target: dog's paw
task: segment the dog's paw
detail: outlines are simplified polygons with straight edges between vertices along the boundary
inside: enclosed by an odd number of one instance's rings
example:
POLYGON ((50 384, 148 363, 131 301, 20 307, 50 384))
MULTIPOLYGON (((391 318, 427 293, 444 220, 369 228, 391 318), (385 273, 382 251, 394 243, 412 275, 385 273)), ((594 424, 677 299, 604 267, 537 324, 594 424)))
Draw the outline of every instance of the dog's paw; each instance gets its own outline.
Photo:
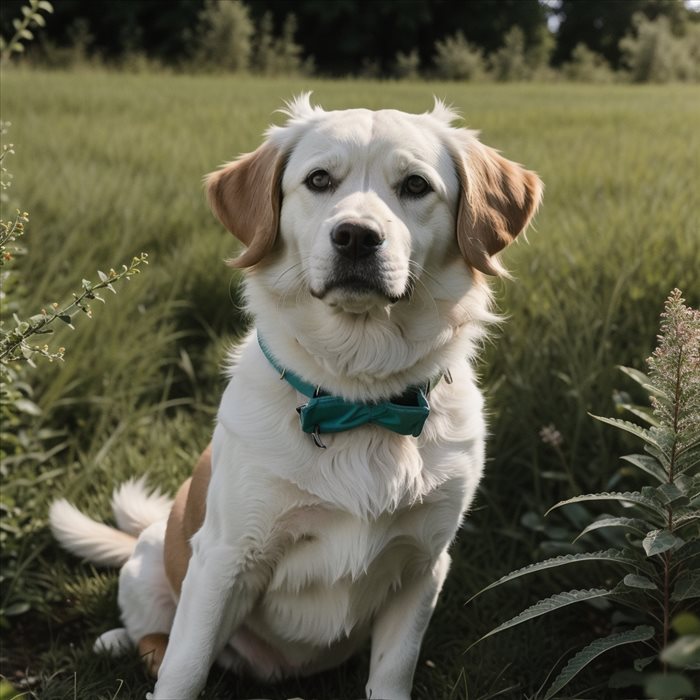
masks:
POLYGON ((93 652, 101 654, 108 654, 112 656, 120 656, 133 648, 133 644, 125 628, 115 628, 104 633, 96 640, 93 646, 93 652))

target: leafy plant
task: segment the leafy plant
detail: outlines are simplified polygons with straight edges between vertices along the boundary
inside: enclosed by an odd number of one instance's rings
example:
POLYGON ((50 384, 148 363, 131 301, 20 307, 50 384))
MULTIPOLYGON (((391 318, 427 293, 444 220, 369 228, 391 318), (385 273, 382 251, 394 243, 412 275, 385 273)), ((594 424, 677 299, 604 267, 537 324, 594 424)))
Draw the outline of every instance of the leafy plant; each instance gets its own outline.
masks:
POLYGON ((629 70, 630 77, 633 82, 651 82, 662 83, 672 81, 697 81, 700 77, 700 70, 697 59, 697 47, 700 34, 692 23, 688 28, 687 36, 677 36, 672 30, 668 17, 660 16, 653 20, 649 19, 642 13, 636 13, 633 17, 633 33, 620 40, 619 45, 624 63, 629 70))
POLYGON ((626 455, 621 459, 637 468, 648 482, 640 490, 579 495, 557 503, 550 511, 567 505, 603 501, 617 502, 625 511, 604 515, 584 527, 577 539, 603 528, 620 528, 625 534, 626 545, 619 548, 557 556, 511 572, 480 591, 476 595, 522 576, 585 561, 603 561, 623 573, 615 586, 560 592, 533 605, 483 636, 479 641, 522 623, 579 602, 604 599, 633 611, 625 619, 644 624, 616 626, 609 635, 595 640, 572 657, 544 693, 544 700, 552 698, 598 656, 620 645, 645 644, 655 651, 655 656, 638 659, 631 670, 612 676, 610 686, 643 685, 649 695, 660 699, 697 695, 697 690, 683 671, 700 669, 700 620, 686 608, 689 601, 700 597, 700 366, 700 312, 686 306, 679 290, 674 290, 666 301, 657 348, 648 360, 649 374, 622 367, 624 372, 650 394, 652 411, 628 404, 625 408, 649 427, 616 418, 593 417, 643 440, 645 453, 626 455), (644 672, 658 658, 662 673, 644 672), (679 636, 671 642, 672 630, 679 636))
MULTIPOLYGON (((26 588, 23 572, 39 554, 40 549, 30 544, 30 537, 44 525, 37 515, 36 493, 38 485, 48 482, 61 472, 51 460, 66 447, 65 431, 52 426, 34 399, 32 381, 37 359, 63 360, 64 347, 52 348, 45 342, 36 343, 37 337, 53 333, 55 322, 60 321, 72 328, 75 315, 81 312, 91 318, 90 300, 105 302, 99 291, 106 289, 116 294, 114 284, 137 274, 148 259, 143 253, 119 271, 98 272, 99 281, 82 280, 80 291, 73 294, 73 300, 63 305, 56 302, 27 318, 20 318, 20 306, 31 286, 30 280, 15 263, 26 251, 18 244, 29 221, 29 213, 16 209, 13 215, 0 215, 0 298, 3 302, 0 320, 0 474, 4 486, 0 499, 0 553, 0 583, 2 587, 0 598, 0 627, 8 626, 10 618, 26 612, 32 607, 45 608, 47 600, 26 588), (23 474, 19 467, 27 461, 31 468, 23 474), (13 321, 10 328, 5 328, 9 315, 13 321)), ((15 33, 11 39, 0 44, 1 57, 4 62, 14 53, 24 51, 22 42, 34 38, 29 26, 45 26, 41 12, 52 12, 51 4, 43 0, 30 0, 29 5, 22 7, 22 18, 14 20, 15 33)), ((12 176, 6 168, 6 158, 15 152, 12 143, 4 143, 0 149, 0 200, 4 207, 8 202, 7 190, 12 176)), ((9 123, 1 122, 0 135, 6 136, 9 123)))
POLYGON ((419 52, 415 49, 405 53, 400 51, 395 55, 393 72, 396 78, 406 80, 415 80, 419 78, 421 64, 419 52))
POLYGON ((612 82, 614 77, 609 65, 603 56, 593 51, 583 43, 579 43, 573 50, 571 56, 571 60, 562 66, 562 73, 566 79, 579 82, 602 83, 607 83, 612 82))
POLYGON ((525 37, 521 27, 514 26, 503 36, 503 45, 489 57, 490 62, 493 73, 498 81, 512 81, 527 80, 531 73, 526 54, 525 37))
MULTIPOLYGON (((17 245, 29 220, 29 213, 16 210, 12 217, 0 219, 0 274, 3 309, 12 312, 12 328, 5 329, 6 318, 0 318, 0 474, 6 487, 0 499, 2 564, 0 608, 0 626, 6 626, 10 617, 21 614, 42 602, 30 597, 26 590, 15 584, 23 569, 18 563, 29 535, 42 526, 29 504, 30 498, 20 502, 13 498, 15 482, 13 474, 22 462, 29 461, 35 466, 34 486, 56 476, 50 460, 65 447, 63 430, 38 425, 43 411, 35 402, 29 369, 36 369, 35 360, 42 358, 49 361, 63 360, 65 348, 51 348, 47 342, 35 343, 37 337, 44 338, 55 331, 52 326, 57 320, 73 328, 74 316, 81 312, 88 317, 92 317, 91 300, 105 301, 99 291, 106 289, 116 294, 115 283, 139 274, 141 265, 147 264, 147 255, 143 253, 119 271, 98 272, 99 281, 82 280, 80 292, 73 293, 72 301, 62 305, 56 302, 27 318, 21 318, 16 310, 24 287, 21 271, 12 268, 17 256, 25 251, 17 245)), ((0 151, 4 178, 10 179, 4 164, 4 158, 15 150, 9 144, 0 151)), ((24 559, 24 566, 32 560, 31 556, 24 559)))
POLYGON ((199 29, 195 38, 196 52, 193 59, 196 65, 204 67, 219 68, 234 72, 244 72, 249 71, 252 48, 252 39, 255 29, 248 7, 238 0, 227 2, 220 0, 206 0, 199 14, 199 29))
MULTIPOLYGON (((140 272, 140 264, 147 264, 147 254, 141 253, 139 257, 134 257, 129 266, 123 265, 119 273, 112 269, 107 273, 98 270, 99 283, 83 279, 80 293, 73 292, 73 301, 61 307, 57 302, 52 303, 49 312, 43 307, 40 313, 23 320, 14 314, 15 327, 7 332, 0 320, 0 368, 22 359, 35 366, 33 359, 40 355, 45 357, 50 361, 63 358, 64 348, 52 351, 47 344, 41 345, 31 345, 28 341, 32 336, 54 333, 50 326, 58 319, 73 329, 73 317, 81 310, 87 317, 92 317, 92 310, 88 300, 97 300, 105 304, 104 298, 98 292, 105 288, 116 295, 115 283, 123 279, 129 279, 140 272)), ((0 255, 5 249, 5 232, 6 222, 0 220, 0 255)), ((19 233, 16 226, 12 221, 8 227, 8 231, 14 229, 13 237, 19 233)), ((15 220, 28 221, 28 215, 18 213, 15 220)))
POLYGON ((14 29, 14 33, 9 40, 5 40, 4 37, 0 37, 0 62, 5 63, 13 53, 20 53, 24 51, 23 41, 32 40, 34 37, 31 27, 41 27, 45 26, 45 19, 41 12, 49 13, 53 13, 53 8, 50 2, 46 0, 29 0, 29 4, 21 8, 22 17, 14 19, 12 23, 14 29))
POLYGON ((468 42, 460 30, 453 35, 435 42, 435 48, 434 63, 437 77, 446 80, 477 80, 483 77, 485 73, 485 64, 482 51, 468 42))

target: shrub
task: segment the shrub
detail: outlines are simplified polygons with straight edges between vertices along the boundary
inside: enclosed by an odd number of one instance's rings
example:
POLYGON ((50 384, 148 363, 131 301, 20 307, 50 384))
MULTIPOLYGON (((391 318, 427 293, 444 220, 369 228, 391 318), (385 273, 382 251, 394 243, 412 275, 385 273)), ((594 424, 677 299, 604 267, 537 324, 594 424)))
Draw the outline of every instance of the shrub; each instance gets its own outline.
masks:
POLYGON ((217 68, 235 72, 246 72, 250 67, 254 26, 247 7, 239 0, 206 0, 199 17, 199 25, 196 41, 197 45, 194 55, 194 64, 207 68, 217 68))
POLYGON ((556 73, 550 66, 550 60, 555 48, 556 42, 554 35, 549 30, 546 26, 542 26, 537 32, 530 46, 525 53, 525 60, 530 72, 529 78, 536 80, 550 80, 556 77, 556 73))
POLYGON ((626 573, 611 586, 558 593, 540 601, 485 635, 482 639, 526 621, 578 602, 607 600, 626 610, 626 615, 611 616, 610 634, 595 640, 572 657, 544 694, 544 700, 551 699, 599 655, 615 647, 644 643, 657 653, 637 659, 633 668, 612 676, 608 687, 643 685, 650 697, 673 699, 680 696, 697 696, 698 689, 682 671, 700 669, 700 619, 690 612, 690 600, 700 597, 700 377, 700 312, 685 306, 679 290, 674 290, 666 301, 657 348, 648 360, 649 376, 626 367, 624 371, 650 394, 652 411, 628 405, 627 410, 650 427, 614 418, 597 418, 644 441, 645 454, 631 454, 621 458, 641 471, 648 484, 637 491, 596 493, 577 496, 556 504, 552 509, 585 502, 612 501, 626 507, 621 513, 604 515, 587 525, 575 539, 619 528, 626 534, 623 547, 559 556, 513 571, 476 594, 528 574, 585 561, 603 562, 626 573), (645 671, 659 661, 662 674, 645 671), (672 630, 679 635, 671 642, 672 630), (669 665, 677 671, 667 673, 669 665))
POLYGON ((415 79, 419 77, 420 63, 420 58, 417 50, 414 49, 408 53, 398 52, 395 57, 393 73, 399 79, 415 79))
POLYGON ((524 33, 519 27, 514 26, 505 34, 503 46, 490 56, 490 66, 495 78, 501 81, 519 81, 528 79, 531 75, 531 69, 526 58, 524 33))
POLYGON ((577 44, 572 53, 571 60, 562 66, 562 71, 566 79, 577 82, 596 83, 605 83, 612 82, 613 78, 613 73, 604 57, 588 48, 584 43, 577 44))
POLYGON ((303 63, 301 45, 296 43, 295 38, 298 26, 295 14, 288 14, 285 18, 281 36, 276 38, 273 32, 273 20, 271 12, 265 12, 259 24, 256 36, 252 62, 252 67, 255 72, 265 76, 295 75, 304 72, 310 72, 312 63, 303 63))
POLYGON ((438 77, 447 80, 477 80, 484 75, 485 67, 483 55, 481 50, 468 43, 463 34, 458 31, 455 35, 436 42, 435 47, 434 65, 438 77))
POLYGON ((653 82, 662 83, 674 81, 700 81, 700 72, 698 27, 691 26, 686 37, 674 36, 668 17, 663 16, 650 20, 640 13, 636 13, 633 18, 633 34, 626 36, 619 42, 623 63, 628 69, 633 82, 653 82))

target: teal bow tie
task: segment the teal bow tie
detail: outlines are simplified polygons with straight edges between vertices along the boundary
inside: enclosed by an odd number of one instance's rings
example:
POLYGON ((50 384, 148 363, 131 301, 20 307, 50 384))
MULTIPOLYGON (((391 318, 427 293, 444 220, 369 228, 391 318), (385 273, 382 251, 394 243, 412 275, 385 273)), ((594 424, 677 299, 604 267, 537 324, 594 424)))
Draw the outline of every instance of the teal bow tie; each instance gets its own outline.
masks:
POLYGON ((426 387, 411 387, 404 394, 389 401, 373 403, 356 402, 348 401, 340 397, 329 395, 320 389, 306 382, 297 375, 281 367, 259 335, 258 343, 267 360, 294 389, 309 398, 308 402, 298 407, 302 430, 313 435, 317 445, 324 446, 319 437, 320 433, 333 433, 346 431, 370 423, 375 424, 402 435, 419 436, 430 411, 426 395, 426 387))

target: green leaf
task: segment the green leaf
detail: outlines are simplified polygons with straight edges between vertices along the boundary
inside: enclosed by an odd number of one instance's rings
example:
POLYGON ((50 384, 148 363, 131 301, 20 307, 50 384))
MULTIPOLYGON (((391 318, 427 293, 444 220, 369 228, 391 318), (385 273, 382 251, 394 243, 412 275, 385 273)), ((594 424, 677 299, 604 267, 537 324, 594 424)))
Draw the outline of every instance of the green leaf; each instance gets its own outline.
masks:
POLYGON ((31 608, 30 604, 25 602, 20 602, 11 605, 1 611, 6 617, 14 616, 23 614, 31 608))
POLYGON ((618 369, 636 382, 650 394, 658 396, 662 394, 651 382, 648 376, 644 373, 636 369, 624 366, 618 366, 618 369))
POLYGON ((666 510, 650 496, 637 492, 604 492, 581 495, 559 502, 550 508, 545 515, 558 508, 571 503, 605 500, 613 500, 637 504, 662 516, 666 515, 666 510))
POLYGON ((652 638, 654 634, 654 628, 649 626, 639 626, 624 632, 612 634, 606 637, 595 640, 575 655, 562 670, 547 691, 544 700, 549 700, 572 680, 579 672, 600 655, 613 648, 627 644, 642 642, 652 638))
POLYGON ((33 402, 27 399, 21 398, 13 402, 16 409, 21 412, 29 415, 37 417, 41 415, 42 413, 41 409, 33 402))
POLYGON ((667 530, 661 529, 649 532, 644 539, 642 543, 647 556, 657 555, 672 549, 682 546, 684 542, 667 530))
POLYGON ((509 573, 496 581, 483 588, 466 601, 468 603, 486 591, 501 585, 502 584, 520 577, 543 570, 554 568, 565 565, 585 561, 603 560, 630 565, 636 565, 635 560, 625 556, 618 550, 609 549, 604 551, 590 552, 559 556, 535 563, 509 573))
POLYGON ((580 538, 586 534, 595 530, 608 527, 622 527, 633 530, 641 535, 645 535, 649 530, 649 524, 644 520, 635 518, 615 517, 606 517, 595 521, 589 525, 575 538, 574 543, 580 538))
POLYGON ((668 476, 655 458, 647 455, 632 454, 632 455, 621 456, 621 459, 637 467, 646 473, 650 475, 662 483, 666 483, 668 480, 668 476))
POLYGON ((102 282, 107 282, 109 279, 108 275, 103 272, 104 271, 98 270, 97 273, 99 277, 102 282))
POLYGON ((672 629, 679 635, 700 635, 700 618, 689 612, 683 612, 676 615, 672 618, 671 625, 672 629))
POLYGON ((651 426, 658 427, 660 424, 654 415, 652 409, 645 407, 636 406, 631 404, 621 404, 621 407, 625 410, 631 413, 651 426))
POLYGON ((641 672, 652 663, 656 660, 656 655, 644 657, 634 660, 633 665, 635 670, 641 672))
POLYGON ((51 3, 47 0, 40 0, 39 4, 38 2, 38 7, 46 12, 50 13, 54 13, 54 9, 51 3))
POLYGON ((680 575, 676 581, 671 597, 672 601, 676 602, 700 597, 700 570, 696 569, 692 569, 687 571, 680 575))
POLYGON ((681 474, 674 480, 674 484, 680 489, 682 493, 692 499, 700 494, 700 474, 692 476, 681 474))
POLYGON ((628 574, 623 578, 623 583, 630 588, 636 588, 650 590, 658 589, 657 585, 647 577, 635 574, 628 574))
POLYGON ((696 471, 700 465, 700 443, 698 442, 686 447, 676 454, 676 461, 675 474, 681 474, 692 470, 696 471))
POLYGON ((614 426, 639 438, 649 445, 663 452, 663 448, 652 435, 649 429, 644 428, 634 423, 620 419, 603 417, 591 414, 592 417, 604 423, 614 426))
POLYGON ((71 316, 68 314, 58 314, 57 318, 63 322, 67 325, 72 327, 71 316))
POLYGON ((491 636, 530 620, 575 603, 601 598, 611 595, 615 591, 606 589, 589 589, 587 590, 574 590, 553 595, 548 598, 539 601, 511 619, 503 623, 483 636, 471 645, 468 650, 476 644, 491 636))
POLYGON ((684 635, 675 640, 662 651, 660 657, 663 662, 682 670, 700 670, 700 635, 684 635))
POLYGON ((46 25, 45 19, 40 14, 36 13, 32 18, 32 19, 37 25, 41 27, 45 27, 46 25))
POLYGON ((679 562, 690 559, 699 555, 700 555, 700 540, 691 540, 686 543, 674 553, 674 561, 679 562))
POLYGON ((682 505, 688 503, 688 498, 674 483, 666 483, 659 486, 656 490, 663 505, 670 505, 678 503, 682 505))
POLYGON ((678 673, 672 673, 664 674, 659 673, 655 674, 651 674, 645 684, 645 691, 648 697, 654 698, 656 700, 673 700, 684 697, 696 697, 696 692, 690 680, 684 676, 678 673))

